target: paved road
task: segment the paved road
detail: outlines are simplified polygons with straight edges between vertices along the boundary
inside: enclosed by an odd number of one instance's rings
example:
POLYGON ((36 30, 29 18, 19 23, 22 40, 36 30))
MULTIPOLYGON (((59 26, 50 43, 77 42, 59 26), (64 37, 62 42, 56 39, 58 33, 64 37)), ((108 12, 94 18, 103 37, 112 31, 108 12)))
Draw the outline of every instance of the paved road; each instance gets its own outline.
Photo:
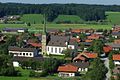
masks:
POLYGON ((104 80, 110 80, 111 74, 109 66, 109 60, 110 59, 106 58, 104 63, 107 68, 108 68, 108 72, 106 74, 106 79, 104 80))

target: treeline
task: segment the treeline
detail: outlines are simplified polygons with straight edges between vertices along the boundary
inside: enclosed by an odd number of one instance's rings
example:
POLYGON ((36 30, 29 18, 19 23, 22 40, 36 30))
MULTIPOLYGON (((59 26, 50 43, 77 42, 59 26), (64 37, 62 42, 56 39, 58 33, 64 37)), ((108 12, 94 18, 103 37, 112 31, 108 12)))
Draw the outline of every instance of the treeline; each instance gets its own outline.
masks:
POLYGON ((94 5, 78 4, 28 4, 12 3, 0 3, 0 17, 2 17, 8 15, 15 15, 30 14, 42 14, 46 13, 47 17, 47 21, 51 22, 52 21, 60 14, 69 15, 77 15, 81 18, 86 21, 93 21, 104 20, 106 18, 105 11, 120 11, 120 6, 114 5, 112 6, 108 5, 104 6, 106 5, 94 5))

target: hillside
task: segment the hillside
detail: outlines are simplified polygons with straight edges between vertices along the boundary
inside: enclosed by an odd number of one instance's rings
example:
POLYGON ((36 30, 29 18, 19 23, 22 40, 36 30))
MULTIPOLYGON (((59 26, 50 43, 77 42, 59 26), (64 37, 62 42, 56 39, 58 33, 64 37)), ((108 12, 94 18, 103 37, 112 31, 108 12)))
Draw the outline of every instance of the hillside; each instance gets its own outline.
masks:
POLYGON ((120 12, 106 12, 107 17, 107 21, 111 24, 120 24, 120 12))
POLYGON ((37 24, 41 24, 43 21, 43 16, 40 14, 24 14, 21 18, 20 20, 26 22, 26 23, 37 24))
POLYGON ((52 22, 57 23, 83 23, 84 22, 79 16, 73 15, 60 15, 52 22))

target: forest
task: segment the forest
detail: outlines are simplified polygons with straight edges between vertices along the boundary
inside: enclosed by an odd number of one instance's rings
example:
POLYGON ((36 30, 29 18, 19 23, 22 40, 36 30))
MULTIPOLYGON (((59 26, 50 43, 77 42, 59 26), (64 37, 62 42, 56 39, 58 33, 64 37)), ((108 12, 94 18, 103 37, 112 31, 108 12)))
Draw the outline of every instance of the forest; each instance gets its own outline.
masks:
POLYGON ((0 3, 0 17, 6 16, 9 15, 15 15, 30 14, 46 14, 47 20, 47 21, 51 22, 57 17, 61 14, 62 15, 76 15, 83 19, 83 20, 88 21, 101 21, 105 19, 107 15, 105 15, 106 10, 107 11, 111 11, 118 12, 120 11, 120 6, 114 5, 95 5, 79 4, 30 4, 14 3, 0 3))

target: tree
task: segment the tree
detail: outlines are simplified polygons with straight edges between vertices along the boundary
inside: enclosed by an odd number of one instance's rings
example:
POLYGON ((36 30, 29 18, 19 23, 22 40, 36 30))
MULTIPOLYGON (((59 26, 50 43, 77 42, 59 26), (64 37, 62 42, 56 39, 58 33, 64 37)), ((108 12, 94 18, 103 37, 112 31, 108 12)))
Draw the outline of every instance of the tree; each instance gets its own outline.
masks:
POLYGON ((53 58, 48 58, 50 59, 46 59, 43 63, 42 66, 42 70, 48 72, 46 73, 51 74, 57 72, 58 66, 64 63, 64 60, 60 60, 53 58))
POLYGON ((103 52, 103 48, 104 44, 102 40, 95 40, 91 43, 93 44, 87 49, 90 51, 92 51, 98 53, 99 57, 103 52))
POLYGON ((106 76, 104 75, 107 73, 107 69, 102 61, 98 58, 96 59, 91 63, 92 69, 92 70, 88 72, 85 76, 83 76, 82 80, 104 80, 106 76), (98 63, 99 63, 99 64, 98 65, 98 63))

